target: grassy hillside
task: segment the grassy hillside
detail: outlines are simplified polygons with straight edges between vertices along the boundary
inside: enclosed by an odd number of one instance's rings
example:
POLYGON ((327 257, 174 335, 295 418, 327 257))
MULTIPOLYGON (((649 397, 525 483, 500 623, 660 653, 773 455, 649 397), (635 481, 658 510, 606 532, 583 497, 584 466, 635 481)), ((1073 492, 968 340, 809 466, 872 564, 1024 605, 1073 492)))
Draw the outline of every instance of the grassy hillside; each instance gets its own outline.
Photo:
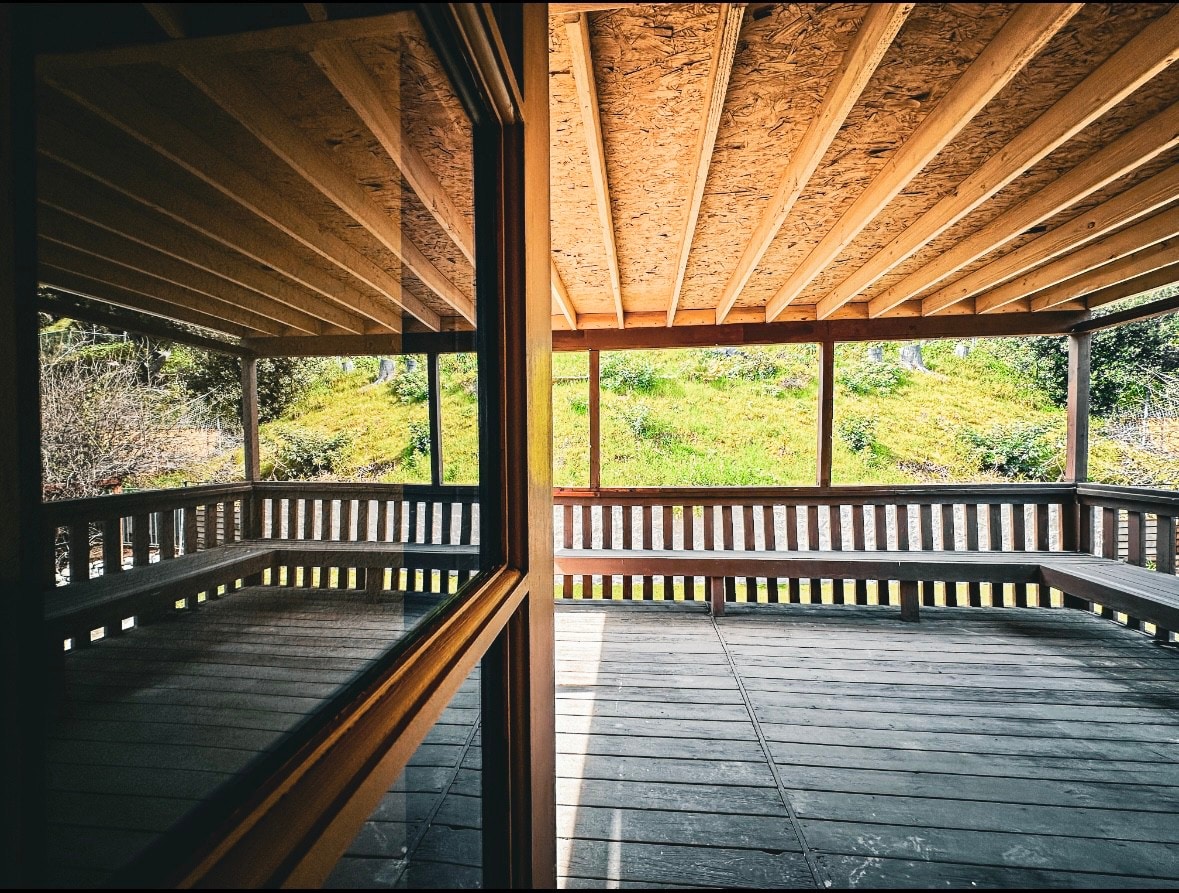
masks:
MULTIPOLYGON (((818 356, 814 344, 781 347, 633 352, 602 355, 602 483, 606 486, 810 485, 814 483, 818 356)), ((1064 413, 1027 386, 994 342, 978 341, 965 357, 955 356, 952 343, 927 343, 922 354, 927 371, 902 370, 896 345, 884 345, 881 362, 869 362, 865 345, 839 345, 836 356, 834 483, 872 484, 1057 478, 1063 462, 1064 413)), ((417 483, 429 481, 428 432, 422 365, 413 376, 375 385, 376 360, 358 359, 356 369, 322 382, 279 419, 261 426, 263 473, 282 476, 291 454, 328 455, 329 477, 417 483)), ((554 356, 554 480, 558 486, 588 484, 587 355, 562 354, 554 356)), ((476 482, 478 464, 473 360, 467 356, 443 358, 444 479, 452 483, 476 482)), ((1175 460, 1106 438, 1096 422, 1090 462, 1093 480, 1173 486, 1179 477, 1175 460)), ((185 479, 226 479, 240 467, 240 453, 184 474, 185 479)))

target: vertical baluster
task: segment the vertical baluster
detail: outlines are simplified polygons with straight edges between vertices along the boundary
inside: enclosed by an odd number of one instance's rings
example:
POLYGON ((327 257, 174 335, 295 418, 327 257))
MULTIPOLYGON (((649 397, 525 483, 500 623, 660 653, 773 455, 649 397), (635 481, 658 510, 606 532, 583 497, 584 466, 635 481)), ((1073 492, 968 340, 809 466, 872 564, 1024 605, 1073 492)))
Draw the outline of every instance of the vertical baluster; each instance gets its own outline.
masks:
MULTIPOLYGON (((887 550, 889 545, 887 529, 887 506, 883 504, 875 504, 873 508, 873 526, 875 542, 875 549, 879 551, 887 550)), ((876 580, 877 604, 884 605, 889 604, 890 600, 889 593, 891 581, 887 580, 876 580)))
MULTIPOLYGON (((562 546, 565 551, 573 550, 573 506, 565 503, 562 507, 562 546)), ((562 598, 573 599, 573 575, 565 573, 562 577, 562 598)))
POLYGON ((1033 506, 1034 511, 1036 528, 1035 537, 1035 549, 1039 551, 1048 551, 1050 546, 1049 525, 1049 505, 1038 503, 1033 506))
MULTIPOLYGON (((642 539, 641 548, 645 550, 651 550, 653 541, 653 513, 652 506, 644 504, 642 508, 642 539)), ((642 597, 646 602, 654 599, 653 584, 653 578, 651 574, 646 574, 641 578, 642 584, 642 597)))
MULTIPOLYGON (((723 505, 721 509, 721 524, 722 548, 727 552, 732 551, 735 543, 733 509, 733 505, 723 505)), ((736 578, 724 578, 725 601, 736 602, 736 578)))
POLYGON ((1159 514, 1157 518, 1156 549, 1156 568, 1159 573, 1174 574, 1175 570, 1176 536, 1175 516, 1159 514))
POLYGON ((1091 506, 1082 502, 1077 506, 1078 522, 1078 531, 1077 550, 1083 553, 1092 554, 1094 547, 1094 523, 1093 510, 1091 506))
POLYGON ((1103 507, 1100 509, 1102 524, 1102 557, 1114 559, 1118 558, 1118 536, 1119 518, 1117 509, 1103 507))
MULTIPOLYGON (((965 506, 965 549, 969 552, 979 552, 979 528, 978 505, 971 502, 965 506)), ((968 604, 972 607, 982 607, 981 592, 981 584, 976 581, 968 583, 968 604)))
MULTIPOLYGON (((956 551, 957 541, 957 515, 956 506, 951 503, 939 505, 941 517, 940 521, 942 545, 943 551, 956 551)), ((957 581, 952 579, 943 580, 944 599, 946 606, 957 606, 957 581)))
POLYGON ((897 547, 898 551, 910 551, 910 527, 911 507, 907 504, 898 504, 896 507, 896 517, 897 547))
POLYGON ((192 554, 198 550, 198 521, 197 508, 194 504, 184 508, 182 522, 183 534, 184 554, 192 554))
POLYGON ((176 556, 176 512, 173 508, 159 511, 158 530, 159 554, 160 560, 170 560, 176 556))
MULTIPOLYGON (((635 549, 633 526, 633 506, 624 503, 621 507, 622 537, 622 548, 628 550, 635 549)), ((625 575, 622 582, 622 596, 624 600, 633 600, 633 576, 625 575)))
MULTIPOLYGON (((743 542, 745 551, 753 551, 755 547, 754 520, 754 507, 750 505, 743 505, 740 507, 743 523, 743 542)), ((758 599, 758 586, 756 577, 745 577, 746 591, 746 602, 756 603, 758 599)))
MULTIPOLYGON (((919 550, 925 551, 933 549, 933 510, 931 504, 926 503, 919 506, 919 550)), ((920 583, 922 605, 935 606, 935 583, 930 581, 920 583)))
POLYGON ((1144 565, 1145 547, 1145 524, 1142 512, 1130 510, 1127 514, 1127 560, 1129 564, 1140 566, 1144 565))
POLYGON ((74 522, 69 525, 69 551, 68 555, 70 575, 70 583, 84 582, 90 578, 90 524, 86 522, 74 522))
POLYGON ((123 551, 123 536, 121 519, 115 518, 103 522, 102 531, 103 574, 120 573, 123 569, 122 565, 123 551))
POLYGON ((221 542, 225 544, 237 542, 237 501, 233 499, 228 499, 220 505, 221 523, 221 542))
MULTIPOLYGON (((808 547, 810 551, 818 551, 820 546, 818 517, 819 519, 819 507, 815 505, 806 505, 807 525, 807 535, 808 547)), ((809 579, 808 583, 809 603, 814 604, 821 604, 821 579, 809 579)))
POLYGON ((346 495, 340 501, 339 532, 339 540, 342 542, 349 542, 354 541, 353 528, 353 520, 354 514, 353 499, 346 495))
MULTIPOLYGON (((602 549, 614 549, 614 542, 613 505, 602 505, 598 507, 601 514, 602 544, 602 549)), ((603 598, 613 600, 616 595, 616 580, 613 574, 602 574, 603 598)))
POLYGON ((298 523, 300 498, 294 493, 292 493, 287 497, 286 504, 286 521, 283 530, 283 538, 292 540, 297 538, 299 528, 298 523))
MULTIPOLYGON (((673 507, 665 504, 662 508, 661 521, 661 549, 672 550, 674 546, 673 519, 673 507)), ((674 578, 666 575, 663 580, 663 600, 674 600, 674 578)))
MULTIPOLYGON (((864 514, 865 506, 861 504, 857 505, 853 504, 851 508, 852 515, 853 549, 861 552, 866 549, 865 522, 864 514)), ((860 605, 868 605, 868 581, 858 578, 854 583, 855 604, 860 605)))
POLYGON ((219 507, 217 503, 212 503, 204 506, 204 548, 208 549, 218 545, 218 533, 219 507))
MULTIPOLYGON (((797 551, 799 543, 798 538, 798 517, 797 506, 793 504, 785 505, 785 525, 786 547, 787 551, 797 551)), ((801 603, 801 580, 796 577, 792 577, 787 580, 787 597, 788 603, 796 604, 801 603)))
MULTIPOLYGON (((1012 514, 1012 538, 1014 550, 1019 552, 1026 551, 1026 505, 1019 503, 1013 503, 1011 508, 1012 514)), ((1013 585, 1014 603, 1015 607, 1028 607, 1028 585, 1013 585)))
MULTIPOLYGON (((695 551, 694 507, 690 505, 682 506, 681 524, 683 541, 683 547, 685 551, 695 551)), ((697 589, 697 578, 685 576, 684 581, 685 601, 691 601, 696 599, 697 589)))
POLYGON ((139 567, 149 564, 150 545, 149 534, 149 519, 147 514, 137 514, 130 519, 131 523, 132 553, 133 565, 139 567))
POLYGON ((357 540, 363 542, 372 542, 370 517, 371 513, 370 498, 363 496, 358 499, 357 510, 357 540))
MULTIPOLYGON (((776 509, 773 504, 762 505, 762 534, 765 550, 769 552, 778 551, 777 536, 776 509)), ((770 576, 766 578, 767 596, 767 602, 773 604, 779 603, 779 597, 778 578, 770 576)))
MULTIPOLYGON (((388 524, 389 517, 388 506, 388 500, 382 497, 377 499, 376 504, 375 538, 377 542, 383 543, 389 541, 388 524)), ((458 508, 461 516, 464 505, 459 503, 458 508)))

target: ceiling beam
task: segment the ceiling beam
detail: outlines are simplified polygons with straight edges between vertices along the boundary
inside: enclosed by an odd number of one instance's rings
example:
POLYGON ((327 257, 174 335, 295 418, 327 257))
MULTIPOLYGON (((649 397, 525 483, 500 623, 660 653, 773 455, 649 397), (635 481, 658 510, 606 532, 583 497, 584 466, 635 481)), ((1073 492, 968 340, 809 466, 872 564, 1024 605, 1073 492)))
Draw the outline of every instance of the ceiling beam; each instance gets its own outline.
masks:
POLYGON ((550 256, 550 273, 553 301, 571 329, 578 329, 578 317, 567 288, 554 260, 550 256))
MULTIPOLYGON (((348 285, 297 255, 278 239, 263 236, 253 228, 242 225, 219 209, 199 199, 174 179, 157 176, 143 166, 132 166, 116 145, 95 138, 92 130, 85 136, 80 130, 63 125, 53 118, 44 117, 39 122, 40 154, 92 181, 82 194, 92 197, 95 182, 237 253, 327 300, 315 300, 318 314, 327 321, 348 329, 336 312, 358 315, 371 321, 365 328, 375 325, 392 331, 401 331, 401 319, 397 308, 389 302, 375 298, 348 285)), ((232 255, 223 261, 232 269, 232 255)))
POLYGON ((1014 138, 984 161, 963 181, 818 302, 817 317, 824 318, 848 302, 1005 187, 1015 179, 1171 65, 1179 56, 1179 8, 1140 32, 1014 138))
POLYGON ((1165 266, 1144 274, 1087 294, 1084 299, 1090 309, 1130 297, 1134 297, 1153 290, 1179 283, 1179 263, 1165 266))
POLYGON ((440 183, 424 158, 407 139, 401 124, 401 84, 378 84, 350 45, 342 41, 320 44, 312 53, 312 57, 345 100, 374 135, 428 211, 469 262, 474 264, 474 235, 472 226, 440 183))
MULTIPOLYGON (((1144 303, 1138 306, 1096 317, 1082 322, 1073 327, 1073 333, 1092 332, 1132 322, 1136 322, 1179 311, 1179 293, 1169 297, 1144 303)), ((1172 283, 1179 282, 1179 263, 1155 272, 1154 276, 1166 271, 1172 283)), ((1137 277, 1118 286, 1128 290, 1137 288, 1136 283, 1146 277, 1137 277)), ((1141 294, 1159 287, 1152 286, 1148 288, 1135 291, 1125 297, 1141 294)))
MULTIPOLYGON (((1155 212, 1179 198, 1179 166, 1172 166, 1088 211, 1058 226, 1018 248, 987 263, 928 297, 923 303, 923 314, 925 306, 949 307, 961 300, 994 288, 1010 279, 1064 254, 1075 250, 1137 220, 1155 212)), ((975 304, 984 311, 997 306, 988 299, 975 304)))
POLYGON ((347 335, 311 337, 253 337, 241 342, 258 356, 367 356, 390 354, 470 353, 476 350, 476 332, 468 330, 460 332, 407 332, 402 334, 353 336, 347 335))
POLYGON ((364 320, 359 316, 247 261, 244 257, 229 253, 196 233, 124 200, 118 195, 71 169, 51 161, 41 165, 37 199, 44 207, 53 208, 139 244, 172 257, 256 293, 261 297, 328 324, 357 334, 365 331, 364 320), (78 197, 85 195, 84 206, 79 206, 78 197))
POLYGON ((414 18, 413 10, 405 9, 379 15, 312 22, 208 37, 177 39, 153 43, 127 45, 77 53, 45 54, 37 58, 37 74, 45 76, 71 72, 141 64, 177 65, 187 61, 197 61, 241 53, 257 53, 276 50, 311 52, 318 43, 330 40, 378 38, 403 34, 411 29, 414 18))
POLYGON ((308 216, 292 203, 178 121, 161 114, 107 72, 89 71, 82 83, 67 85, 55 81, 58 90, 248 210, 385 297, 433 329, 439 328, 439 316, 404 290, 398 277, 394 277, 308 216))
POLYGON ((43 259, 38 260, 38 280, 48 287, 69 292, 104 303, 198 326, 214 331, 237 337, 265 334, 249 327, 239 325, 185 306, 160 299, 149 293, 142 293, 102 279, 97 279, 48 263, 43 259))
POLYGON ((321 334, 325 328, 322 321, 285 306, 214 274, 120 236, 56 209, 42 205, 38 215, 38 232, 43 239, 200 293, 215 301, 206 306, 206 311, 214 315, 221 313, 220 307, 227 304, 229 313, 245 312, 307 334, 321 334))
POLYGON ((211 351, 237 356, 253 357, 253 353, 235 341, 223 341, 215 337, 212 329, 208 335, 193 331, 169 319, 104 303, 66 291, 54 288, 47 292, 39 292, 37 302, 38 308, 54 315, 101 325, 113 331, 122 331, 171 341, 211 351))
POLYGON ((720 3, 710 67, 704 89, 705 102, 703 119, 695 149, 695 161, 684 223, 679 242, 674 283, 668 304, 667 325, 673 325, 683 285, 686 269, 701 206, 721 117, 734 62, 745 7, 745 3, 720 3))
POLYGON ((1132 226, 1127 227, 984 293, 975 299, 975 313, 993 312, 1012 302, 1117 260, 1179 234, 1179 205, 1132 226))
MULTIPOLYGON (((140 270, 129 261, 120 260, 89 250, 55 241, 48 234, 39 234, 38 249, 39 264, 85 277, 93 282, 99 282, 143 295, 171 305, 178 310, 198 311, 206 321, 185 319, 199 325, 208 325, 208 319, 219 319, 238 327, 232 334, 243 334, 250 330, 263 334, 278 335, 291 333, 291 327, 202 290, 196 286, 176 282, 175 278, 140 270)), ((222 323, 221 330, 230 332, 222 323)))
POLYGON ((469 322, 475 322, 474 302, 430 261, 404 230, 400 217, 400 204, 392 213, 378 206, 354 175, 344 169, 304 131, 278 110, 268 98, 224 59, 200 63, 188 63, 180 67, 180 73, 206 94, 215 104, 249 131, 319 192, 364 228, 370 236, 391 253, 440 300, 469 322))
POLYGON ((554 351, 634 349, 735 345, 834 342, 891 341, 922 339, 1062 334, 1088 316, 1088 310, 1038 313, 996 314, 984 317, 962 316, 928 317, 891 317, 879 320, 857 319, 838 319, 799 321, 784 323, 733 323, 722 325, 679 325, 670 328, 657 323, 651 328, 607 328, 552 332, 554 351))
POLYGON ((1074 277, 1031 295, 1031 309, 1035 312, 1053 309, 1061 304, 1107 288, 1115 287, 1128 281, 1179 262, 1179 238, 1172 238, 1142 249, 1111 263, 1095 268, 1080 276, 1074 277))
POLYGON ((617 323, 620 328, 624 326, 624 312, 608 181, 598 100, 594 74, 587 14, 581 13, 565 24, 570 49, 571 63, 586 140, 590 167, 617 323))
MULTIPOLYGON (((1094 154, 1040 190, 1017 203, 990 222, 887 289, 869 303, 869 315, 876 318, 941 282, 981 257, 1004 246, 1029 230, 1179 145, 1179 107, 1178 103, 1143 123, 1094 154)), ((959 300, 950 290, 944 289, 924 299, 923 312, 929 315, 947 309, 959 300)))
POLYGON ((722 291, 715 320, 718 325, 724 322, 812 176, 913 7, 912 3, 869 4, 863 20, 842 60, 841 67, 825 94, 822 106, 792 153, 775 192, 722 291))
POLYGON ((879 214, 904 187, 916 177, 970 122, 1002 88, 1006 86, 1080 8, 1082 4, 1029 4, 1018 7, 1001 29, 884 166, 879 173, 788 278, 767 304, 766 321, 771 322, 810 285, 879 214))

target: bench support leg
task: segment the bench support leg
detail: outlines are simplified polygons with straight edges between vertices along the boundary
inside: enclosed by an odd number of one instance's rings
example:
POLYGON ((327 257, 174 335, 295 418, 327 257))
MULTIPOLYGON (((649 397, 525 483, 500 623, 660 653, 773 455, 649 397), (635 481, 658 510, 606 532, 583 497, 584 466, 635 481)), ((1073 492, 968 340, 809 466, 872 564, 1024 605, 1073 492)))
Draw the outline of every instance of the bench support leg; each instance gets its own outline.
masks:
POLYGON ((725 579, 721 577, 708 578, 711 612, 714 617, 719 617, 724 615, 725 598, 725 579))
POLYGON ((901 580, 900 587, 901 619, 906 622, 919 622, 919 615, 920 601, 918 591, 918 582, 901 580))

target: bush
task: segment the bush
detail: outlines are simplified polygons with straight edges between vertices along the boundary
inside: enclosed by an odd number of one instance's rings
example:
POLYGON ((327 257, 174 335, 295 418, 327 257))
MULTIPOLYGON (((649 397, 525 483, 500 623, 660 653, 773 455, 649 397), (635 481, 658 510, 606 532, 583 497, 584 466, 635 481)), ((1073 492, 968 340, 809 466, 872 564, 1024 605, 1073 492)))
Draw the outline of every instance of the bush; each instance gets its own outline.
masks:
POLYGON ((1060 475, 1059 448, 1048 440, 1046 425, 1018 424, 1010 427, 998 426, 981 433, 971 429, 962 430, 960 437, 980 471, 994 472, 1008 478, 1032 480, 1056 480, 1060 475))
POLYGON ((765 351, 750 351, 737 348, 728 347, 708 350, 703 352, 702 368, 699 374, 708 379, 737 379, 749 381, 760 381, 775 378, 784 374, 785 365, 781 358, 765 351))
POLYGON ((401 403, 414 404, 426 401, 429 394, 427 370, 419 362, 412 371, 404 368, 397 370, 389 380, 390 391, 401 403))
POLYGON ((656 388, 658 381, 654 366, 643 357, 616 352, 609 355, 602 363, 600 369, 600 386, 615 393, 650 393, 656 388))
POLYGON ((640 402, 622 408, 620 412, 620 418, 636 439, 651 441, 659 445, 667 445, 677 439, 674 429, 666 423, 654 417, 649 406, 640 402))
POLYGON ((567 400, 570 410, 576 415, 583 416, 588 414, 588 399, 584 396, 576 394, 568 396, 567 400))
POLYGON ((431 442, 431 436, 429 423, 421 420, 415 420, 410 422, 408 427, 409 443, 405 451, 405 457, 408 461, 418 454, 429 455, 431 442))
POLYGON ((908 373, 898 366, 889 363, 861 360, 850 363, 838 370, 836 378, 843 387, 855 394, 863 396, 891 394, 908 382, 908 373))
POLYGON ((870 418, 865 416, 851 416, 840 420, 838 427, 838 435, 843 442, 852 452, 859 453, 871 450, 876 446, 877 441, 874 421, 870 418))
POLYGON ((478 379, 477 356, 472 353, 459 353, 440 356, 440 382, 447 392, 464 395, 470 399, 477 399, 478 393, 478 379))
POLYGON ((328 435, 302 428, 289 428, 280 432, 278 438, 274 440, 273 464, 270 477, 279 480, 293 480, 313 478, 336 471, 350 440, 349 436, 344 432, 328 435))
MULTIPOLYGON (((216 415, 229 424, 238 424, 242 397, 240 364, 236 357, 178 347, 171 353, 171 370, 189 394, 205 398, 216 415)), ((276 420, 293 404, 307 393, 313 385, 330 379, 339 373, 339 367, 329 358, 263 358, 258 361, 257 380, 259 419, 263 422, 276 420)))

